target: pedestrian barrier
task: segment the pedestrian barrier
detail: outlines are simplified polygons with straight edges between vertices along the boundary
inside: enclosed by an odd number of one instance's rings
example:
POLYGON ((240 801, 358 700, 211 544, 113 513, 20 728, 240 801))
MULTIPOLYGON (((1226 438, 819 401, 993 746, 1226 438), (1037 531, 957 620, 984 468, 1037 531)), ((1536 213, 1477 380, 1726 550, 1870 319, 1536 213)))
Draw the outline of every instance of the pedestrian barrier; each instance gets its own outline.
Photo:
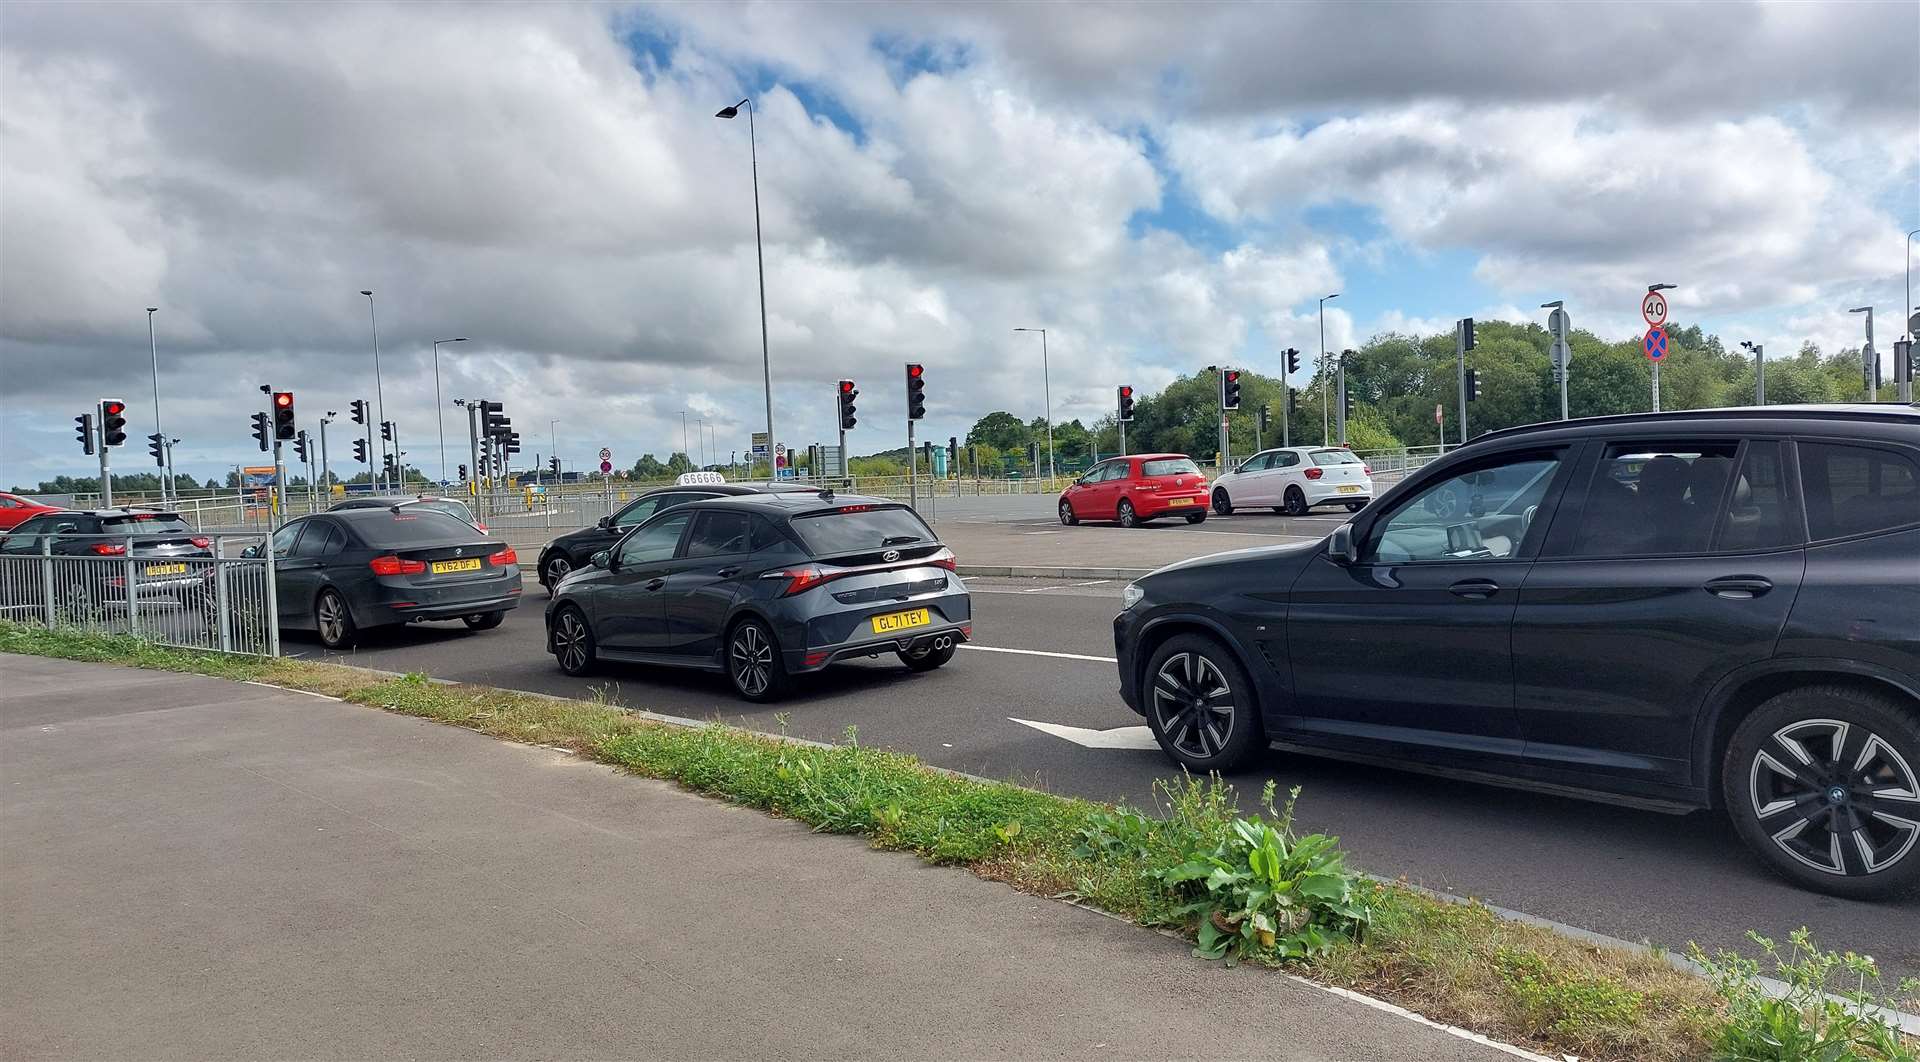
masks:
POLYGON ((0 539, 0 618, 47 628, 130 635, 164 645, 264 656, 279 656, 274 559, 259 534, 196 534, 196 545, 204 543, 213 556, 171 556, 154 551, 139 535, 10 535, 0 539))

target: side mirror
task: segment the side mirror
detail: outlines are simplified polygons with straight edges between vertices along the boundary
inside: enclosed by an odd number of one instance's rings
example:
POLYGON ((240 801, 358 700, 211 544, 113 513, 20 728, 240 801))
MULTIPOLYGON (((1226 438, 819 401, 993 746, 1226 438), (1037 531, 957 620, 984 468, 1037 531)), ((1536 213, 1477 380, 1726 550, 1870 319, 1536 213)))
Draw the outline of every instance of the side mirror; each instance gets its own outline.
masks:
POLYGON ((243 549, 240 555, 242 558, 251 559, 260 557, 262 553, 260 546, 248 546, 243 549))
POLYGON ((603 569, 609 569, 611 566, 611 556, 610 551, 602 550, 592 555, 590 562, 593 567, 603 569))
POLYGON ((596 527, 603 530, 608 529, 612 526, 612 515, 604 515, 599 518, 596 523, 596 527))
POLYGON ((1353 530, 1351 524, 1342 524, 1334 529, 1327 542, 1327 555, 1333 562, 1343 565, 1352 565, 1358 562, 1358 550, 1353 538, 1353 530))

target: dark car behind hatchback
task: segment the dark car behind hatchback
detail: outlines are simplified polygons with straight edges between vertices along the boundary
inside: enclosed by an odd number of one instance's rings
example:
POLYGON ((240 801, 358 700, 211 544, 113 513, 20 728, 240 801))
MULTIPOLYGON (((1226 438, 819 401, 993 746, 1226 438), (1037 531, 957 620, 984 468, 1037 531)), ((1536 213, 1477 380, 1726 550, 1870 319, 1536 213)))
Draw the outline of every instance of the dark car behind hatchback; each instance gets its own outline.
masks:
POLYGON ((1670 810, 1723 808, 1744 841, 1777 871, 1806 887, 1856 898, 1907 892, 1920 885, 1920 409, 1867 406, 1724 410, 1601 418, 1494 432, 1420 470, 1323 542, 1239 551, 1171 565, 1131 585, 1114 628, 1123 699, 1145 717, 1167 755, 1195 770, 1226 770, 1270 744, 1372 764, 1404 766, 1670 810))
MULTIPOLYGON (((207 562, 212 558, 211 541, 191 528, 178 514, 169 511, 141 509, 106 509, 102 510, 59 510, 32 516, 0 539, 0 556, 28 558, 45 551, 55 557, 84 558, 82 563, 55 563, 51 581, 56 605, 72 616, 91 616, 105 604, 127 601, 127 573, 132 571, 136 600, 167 599, 187 605, 196 604, 207 562)), ((40 603, 44 597, 43 579, 8 579, 8 605, 40 603)))
POLYGON ((971 600, 956 570, 954 556, 912 509, 892 502, 809 491, 738 496, 691 502, 657 514, 559 583, 547 608, 548 647, 564 672, 583 675, 603 659, 724 671, 741 697, 760 702, 782 696, 792 675, 820 670, 838 659, 893 653, 913 671, 941 667, 972 634, 971 600))

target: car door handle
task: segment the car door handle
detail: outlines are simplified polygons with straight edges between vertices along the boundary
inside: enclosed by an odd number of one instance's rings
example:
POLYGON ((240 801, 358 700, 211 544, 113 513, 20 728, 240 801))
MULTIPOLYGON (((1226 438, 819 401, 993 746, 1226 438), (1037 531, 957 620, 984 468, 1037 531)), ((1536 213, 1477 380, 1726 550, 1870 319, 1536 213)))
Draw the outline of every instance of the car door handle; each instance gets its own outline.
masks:
POLYGON ((1456 583, 1449 587, 1449 592, 1457 596, 1478 599, 1484 599, 1492 596, 1498 592, 1500 588, 1498 584, 1490 580, 1467 580, 1456 583))
POLYGON ((1704 584, 1704 589, 1716 596, 1732 600, 1748 600, 1763 595, 1772 589, 1773 584, 1769 580, 1758 576, 1744 575, 1718 578, 1704 584))
POLYGON ((728 578, 738 574, 741 569, 736 566, 728 566, 720 569, 715 573, 717 577, 724 578, 728 578))
POLYGON ((655 578, 650 580, 645 584, 645 588, 650 591, 658 590, 664 586, 667 581, 663 578, 655 578))

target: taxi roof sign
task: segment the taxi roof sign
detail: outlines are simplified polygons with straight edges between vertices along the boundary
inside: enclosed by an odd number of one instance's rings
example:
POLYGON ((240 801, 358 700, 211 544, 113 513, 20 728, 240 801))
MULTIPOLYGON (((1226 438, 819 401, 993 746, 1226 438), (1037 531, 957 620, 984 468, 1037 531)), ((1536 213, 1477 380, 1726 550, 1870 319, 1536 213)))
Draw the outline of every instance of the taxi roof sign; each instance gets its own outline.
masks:
POLYGON ((676 481, 676 486, 689 486, 720 485, 726 482, 722 473, 711 471, 693 471, 680 474, 676 481))

